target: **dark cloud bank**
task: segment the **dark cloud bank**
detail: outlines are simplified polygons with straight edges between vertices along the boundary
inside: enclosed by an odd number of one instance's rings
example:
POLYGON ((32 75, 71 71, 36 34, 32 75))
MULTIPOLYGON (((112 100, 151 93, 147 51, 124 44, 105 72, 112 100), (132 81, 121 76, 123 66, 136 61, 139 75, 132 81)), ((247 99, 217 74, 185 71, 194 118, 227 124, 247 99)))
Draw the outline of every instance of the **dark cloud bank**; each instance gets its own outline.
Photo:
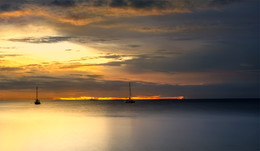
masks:
MULTIPOLYGON (((90 92, 96 91, 95 95, 101 97, 115 96, 116 97, 127 97, 128 82, 120 81, 98 81, 94 78, 98 78, 101 76, 91 76, 90 78, 70 77, 61 77, 35 76, 23 76, 23 77, 12 79, 7 80, 3 82, 0 82, 1 85, 0 90, 6 90, 29 89, 36 86, 36 82, 43 92, 52 92, 58 95, 60 92, 75 91, 79 92, 84 95, 90 92)), ((133 94, 136 96, 152 96, 156 95, 167 96, 183 96, 187 98, 251 98, 258 98, 259 96, 258 84, 236 83, 215 84, 209 85, 188 85, 184 86, 176 85, 167 85, 134 81, 132 81, 133 89, 133 94)))
POLYGON ((73 37, 66 37, 54 36, 51 36, 47 37, 41 37, 39 38, 31 37, 16 39, 9 39, 9 41, 18 42, 36 43, 40 43, 38 44, 45 43, 55 43, 64 41, 68 41, 73 37))
POLYGON ((187 0, 183 1, 177 0, 33 0, 23 0, 25 1, 19 0, 4 0, 0 1, 0 11, 10 11, 22 9, 24 4, 36 4, 50 6, 65 7, 63 8, 69 7, 73 7, 77 5, 79 5, 83 3, 88 3, 93 6, 97 7, 104 6, 108 7, 127 8, 146 9, 150 9, 157 8, 155 9, 176 8, 191 8, 189 9, 200 8, 201 6, 206 7, 221 7, 227 5, 228 5, 242 1, 243 0, 207 0, 201 1, 187 0))

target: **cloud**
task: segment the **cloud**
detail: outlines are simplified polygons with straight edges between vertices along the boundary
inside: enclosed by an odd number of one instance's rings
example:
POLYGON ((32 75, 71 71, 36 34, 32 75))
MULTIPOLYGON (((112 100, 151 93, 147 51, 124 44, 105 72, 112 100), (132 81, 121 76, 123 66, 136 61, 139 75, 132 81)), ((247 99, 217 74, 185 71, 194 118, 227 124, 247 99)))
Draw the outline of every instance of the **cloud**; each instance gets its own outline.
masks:
POLYGON ((75 2, 72 0, 54 0, 51 4, 53 5, 65 7, 70 7, 75 6, 75 2))
POLYGON ((0 19, 10 20, 11 19, 30 17, 40 17, 45 19, 50 22, 67 23, 78 26, 85 25, 95 22, 98 22, 103 20, 103 18, 98 16, 94 17, 93 15, 82 14, 84 15, 77 14, 73 15, 72 16, 73 12, 69 11, 68 12, 64 10, 51 10, 51 8, 46 7, 32 6, 21 10, 12 11, 8 12, 4 12, 0 13, 0 19))
POLYGON ((4 4, 0 5, 0 11, 4 12, 9 11, 17 10, 20 8, 18 7, 13 5, 6 3, 8 4, 4 4))
POLYGON ((108 1, 100 0, 91 1, 79 0, 48 0, 46 1, 41 0, 37 1, 26 1, 0 2, 0 10, 3 10, 0 14, 0 19, 9 20, 13 18, 36 17, 44 18, 46 20, 50 22, 66 23, 78 26, 88 25, 89 24, 99 22, 106 20, 117 17, 128 17, 145 16, 164 15, 178 13, 190 13, 196 10, 200 10, 204 8, 210 9, 213 4, 215 8, 216 7, 222 7, 237 2, 236 0, 213 1, 209 0, 198 1, 194 2, 189 0, 188 1, 170 0, 112 0, 108 1))
POLYGON ((109 61, 111 62, 101 63, 73 63, 65 65, 60 66, 59 69, 73 69, 82 67, 95 66, 120 66, 126 63, 124 62, 126 61, 109 61))
POLYGON ((18 39, 9 39, 9 41, 18 42, 36 43, 55 43, 59 42, 66 41, 70 40, 72 37, 68 37, 56 36, 51 36, 47 37, 39 37, 41 38, 30 37, 18 39))
POLYGON ((160 1, 156 0, 112 0, 111 2, 110 0, 109 6, 114 7, 129 7, 141 9, 142 8, 157 8, 162 9, 167 7, 170 3, 170 1, 166 0, 158 0, 160 1))
POLYGON ((184 32, 182 33, 189 32, 195 32, 208 30, 225 29, 233 28, 233 26, 231 27, 224 26, 220 25, 216 25, 208 24, 203 25, 199 24, 183 25, 174 25, 170 26, 162 25, 142 25, 141 23, 139 26, 137 22, 137 24, 125 23, 111 23, 103 22, 96 25, 94 26, 97 27, 107 29, 116 29, 120 28, 121 29, 125 29, 131 31, 146 33, 179 33, 184 32))
POLYGON ((89 75, 85 75, 90 78, 97 79, 102 78, 104 75, 91 74, 87 74, 89 75))
POLYGON ((123 55, 107 55, 103 56, 98 56, 98 58, 112 59, 118 60, 119 58, 119 61, 122 57, 126 57, 123 55))
POLYGON ((126 8, 145 9, 158 9, 177 8, 183 8, 194 9, 209 6, 223 6, 238 2, 242 1, 240 0, 206 0, 198 1, 188 0, 184 1, 176 0, 112 0, 108 1, 104 0, 98 0, 100 1, 95 1, 96 6, 107 6, 121 8, 126 8))
POLYGON ((207 5, 212 6, 219 6, 217 7, 228 5, 235 3, 241 2, 243 0, 214 0, 208 3, 210 4, 207 5))
POLYGON ((1 72, 5 72, 16 71, 23 70, 23 68, 17 67, 10 67, 0 66, 0 70, 1 72))
MULTIPOLYGON (((25 16, 30 16, 28 15, 34 16, 41 15, 40 12, 33 11, 29 10, 15 10, 17 11, 5 12, 0 13, 0 18, 6 19, 7 18, 15 18, 25 16)), ((44 15, 43 13, 42 15, 44 15)))
POLYGON ((128 6, 127 2, 124 0, 112 0, 110 4, 111 7, 123 7, 128 6))
POLYGON ((14 11, 22 9, 22 6, 24 2, 20 0, 11 0, 13 1, 7 0, 1 0, 0 3, 0 12, 5 12, 14 11))
POLYGON ((247 69, 256 70, 260 69, 260 65, 257 61, 257 51, 256 46, 254 41, 250 41, 251 45, 250 53, 247 50, 248 45, 240 45, 240 48, 234 49, 229 49, 235 47, 236 43, 229 42, 228 44, 217 46, 217 44, 212 44, 209 46, 205 46, 199 50, 194 49, 194 50, 189 52, 167 51, 157 52, 153 55, 143 55, 137 56, 131 60, 127 60, 124 62, 126 70, 127 71, 135 73, 146 72, 152 72, 150 71, 159 72, 202 72, 217 71, 221 72, 226 71, 235 71, 242 70, 246 72, 245 67, 247 67, 247 69), (241 64, 250 64, 250 66, 241 66, 241 64), (242 55, 246 53, 248 55, 242 55))
POLYGON ((0 58, 13 57, 23 56, 20 54, 0 54, 0 58))
POLYGON ((17 49, 17 47, 0 47, 0 49, 17 49))
POLYGON ((185 32, 190 32, 204 30, 212 29, 221 28, 220 26, 212 25, 204 25, 206 26, 198 25, 191 25, 187 26, 183 26, 167 27, 163 27, 157 26, 159 27, 154 26, 153 28, 153 26, 143 27, 130 27, 127 29, 140 32, 149 33, 168 33, 185 32))
POLYGON ((134 48, 141 47, 141 45, 132 44, 130 45, 126 45, 129 47, 134 48))
POLYGON ((161 9, 166 8, 170 5, 171 5, 170 1, 166 0, 158 0, 160 1, 156 0, 129 0, 130 6, 137 8, 157 8, 161 9))
MULTIPOLYGON (((89 56, 85 57, 81 57, 80 59, 74 60, 69 60, 72 61, 83 61, 87 60, 100 59, 105 59, 117 61, 121 61, 129 59, 129 57, 131 58, 136 56, 134 55, 126 55, 112 54, 108 53, 108 54, 97 56, 87 57, 89 56)), ((104 64, 86 64, 86 66, 102 65, 104 64)))

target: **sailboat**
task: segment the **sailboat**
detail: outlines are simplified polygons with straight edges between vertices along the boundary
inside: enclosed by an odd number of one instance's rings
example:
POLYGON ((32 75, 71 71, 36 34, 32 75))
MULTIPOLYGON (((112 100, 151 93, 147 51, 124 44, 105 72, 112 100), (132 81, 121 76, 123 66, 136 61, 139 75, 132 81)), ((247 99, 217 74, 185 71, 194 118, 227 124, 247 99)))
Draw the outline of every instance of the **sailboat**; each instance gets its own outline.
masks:
POLYGON ((34 103, 36 104, 34 105, 38 105, 41 104, 39 99, 38 98, 38 86, 36 86, 36 99, 34 103))
POLYGON ((129 81, 129 99, 124 102, 127 103, 135 103, 135 101, 131 99, 131 83, 129 81))

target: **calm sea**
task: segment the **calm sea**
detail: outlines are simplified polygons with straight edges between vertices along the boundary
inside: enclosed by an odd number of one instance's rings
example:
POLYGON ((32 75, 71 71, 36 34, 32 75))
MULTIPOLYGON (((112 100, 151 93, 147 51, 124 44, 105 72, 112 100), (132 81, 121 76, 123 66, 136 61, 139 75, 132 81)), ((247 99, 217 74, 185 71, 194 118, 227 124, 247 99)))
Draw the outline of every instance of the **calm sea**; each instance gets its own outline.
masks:
POLYGON ((259 100, 247 99, 242 100, 184 100, 181 102, 173 100, 138 101, 134 104, 128 104, 123 101, 59 101, 43 100, 41 105, 34 105, 34 101, 0 101, 0 151, 255 151, 260 149, 259 144, 259 100))

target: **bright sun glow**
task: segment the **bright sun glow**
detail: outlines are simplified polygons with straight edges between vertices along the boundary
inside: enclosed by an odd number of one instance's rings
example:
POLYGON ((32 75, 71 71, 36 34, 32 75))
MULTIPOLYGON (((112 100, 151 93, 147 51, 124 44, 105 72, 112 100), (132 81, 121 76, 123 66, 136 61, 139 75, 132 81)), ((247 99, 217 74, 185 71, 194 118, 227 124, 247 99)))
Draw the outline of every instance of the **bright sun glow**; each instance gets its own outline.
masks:
MULTIPOLYGON (((53 99, 57 100, 128 100, 129 98, 112 97, 92 97, 86 96, 82 96, 80 97, 76 97, 72 98, 74 97, 65 98, 59 97, 53 99)), ((148 100, 163 99, 184 99, 184 96, 170 97, 153 96, 152 96, 139 96, 135 97, 131 97, 131 99, 136 100, 148 100)))

